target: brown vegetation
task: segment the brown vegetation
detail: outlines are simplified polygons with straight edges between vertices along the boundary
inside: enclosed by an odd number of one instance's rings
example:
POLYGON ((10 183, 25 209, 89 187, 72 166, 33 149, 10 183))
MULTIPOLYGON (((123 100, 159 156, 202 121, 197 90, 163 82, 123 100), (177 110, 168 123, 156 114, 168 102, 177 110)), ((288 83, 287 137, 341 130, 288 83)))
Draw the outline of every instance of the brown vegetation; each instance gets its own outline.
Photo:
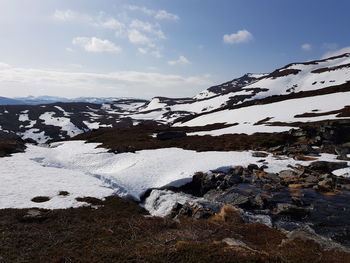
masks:
POLYGON ((24 151, 25 147, 24 142, 20 140, 16 139, 4 139, 0 138, 0 157, 2 157, 9 156, 10 154, 22 151, 24 151))
POLYGON ((287 238, 282 232, 258 223, 247 224, 237 219, 237 212, 233 209, 225 208, 216 220, 181 218, 179 222, 169 219, 146 216, 146 211, 132 202, 115 197, 108 197, 97 209, 89 207, 82 207, 73 209, 47 211, 39 210, 45 213, 45 220, 28 222, 20 220, 28 211, 11 209, 0 210, 0 263, 38 263, 47 262, 51 263, 76 262, 92 263, 127 262, 293 262, 349 262, 350 258, 348 254, 332 251, 325 251, 315 243, 308 241, 306 246, 305 241, 282 241, 287 238), (246 244, 248 248, 229 245, 221 241, 225 238, 232 238, 240 240, 246 244))
POLYGON ((217 129, 223 126, 222 124, 200 127, 180 127, 158 126, 137 126, 129 128, 120 128, 102 129, 82 134, 73 138, 73 140, 85 140, 88 142, 102 143, 102 147, 109 149, 114 152, 130 152, 139 150, 177 147, 190 150, 203 151, 219 151, 242 150, 250 149, 263 150, 274 146, 290 142, 294 139, 287 133, 269 134, 263 133, 259 133, 251 135, 241 134, 228 134, 220 136, 190 136, 168 140, 162 140, 152 137, 153 134, 163 131, 178 131, 191 132, 204 130, 217 129))

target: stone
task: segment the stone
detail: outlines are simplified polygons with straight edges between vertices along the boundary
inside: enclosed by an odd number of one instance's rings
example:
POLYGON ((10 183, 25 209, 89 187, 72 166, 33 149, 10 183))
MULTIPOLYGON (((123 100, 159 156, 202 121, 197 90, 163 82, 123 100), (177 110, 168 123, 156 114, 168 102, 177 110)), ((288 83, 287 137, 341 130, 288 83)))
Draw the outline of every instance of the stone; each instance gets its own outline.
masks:
POLYGON ((277 215, 287 215, 294 219, 300 220, 303 219, 308 216, 312 208, 308 207, 300 207, 296 205, 287 203, 278 203, 275 209, 274 213, 277 215))
POLYGON ((257 251, 249 247, 242 241, 237 239, 231 238, 226 238, 222 240, 222 242, 228 244, 226 245, 232 246, 239 247, 247 249, 251 251, 257 251))
POLYGON ((285 180, 292 180, 298 177, 299 177, 297 173, 295 171, 291 170, 285 170, 283 171, 282 171, 277 175, 281 178, 285 180))
POLYGON ((18 220, 21 222, 27 223, 40 222, 45 221, 48 217, 48 213, 46 213, 36 209, 31 209, 27 211, 26 212, 24 215, 18 217, 18 220))
POLYGON ((255 170, 259 170, 259 169, 258 165, 254 164, 249 164, 247 167, 248 170, 251 171, 255 170))

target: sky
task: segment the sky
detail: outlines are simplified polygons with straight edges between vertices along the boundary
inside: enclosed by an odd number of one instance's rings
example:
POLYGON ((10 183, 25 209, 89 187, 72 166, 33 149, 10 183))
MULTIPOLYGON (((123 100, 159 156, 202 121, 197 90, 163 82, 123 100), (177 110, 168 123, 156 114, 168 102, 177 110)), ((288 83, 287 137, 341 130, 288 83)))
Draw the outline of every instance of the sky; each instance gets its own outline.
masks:
POLYGON ((290 63, 318 59, 350 51, 349 17, 350 1, 346 0, 283 0, 88 0, 0 0, 0 96, 8 97, 37 96, 48 95, 72 98, 85 96, 106 97, 132 97, 149 99, 155 96, 180 97, 190 97, 213 85, 219 84, 248 73, 266 73, 290 63))

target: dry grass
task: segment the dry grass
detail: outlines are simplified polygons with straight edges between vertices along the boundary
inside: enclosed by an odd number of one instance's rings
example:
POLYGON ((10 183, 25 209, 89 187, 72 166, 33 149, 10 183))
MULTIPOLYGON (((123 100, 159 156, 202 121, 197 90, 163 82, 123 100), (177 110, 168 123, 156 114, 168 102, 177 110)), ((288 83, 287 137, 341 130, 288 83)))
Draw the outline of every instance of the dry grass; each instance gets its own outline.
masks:
POLYGON ((342 253, 331 251, 325 251, 309 242, 307 246, 302 242, 280 246, 285 236, 282 232, 258 223, 246 224, 239 218, 236 210, 231 207, 224 207, 220 214, 213 218, 206 220, 197 220, 189 218, 182 218, 180 223, 169 219, 153 217, 145 217, 146 211, 134 203, 115 197, 109 197, 96 209, 89 207, 62 210, 46 211, 46 221, 27 223, 19 220, 27 211, 10 209, 0 210, 0 263, 37 263, 47 262, 51 263, 76 262, 82 263, 143 262, 308 262, 350 262, 350 256, 342 253), (252 249, 228 246, 220 240, 228 237, 241 240, 252 249), (309 261, 300 261, 301 254, 309 261), (314 254, 322 261, 315 261, 314 254))

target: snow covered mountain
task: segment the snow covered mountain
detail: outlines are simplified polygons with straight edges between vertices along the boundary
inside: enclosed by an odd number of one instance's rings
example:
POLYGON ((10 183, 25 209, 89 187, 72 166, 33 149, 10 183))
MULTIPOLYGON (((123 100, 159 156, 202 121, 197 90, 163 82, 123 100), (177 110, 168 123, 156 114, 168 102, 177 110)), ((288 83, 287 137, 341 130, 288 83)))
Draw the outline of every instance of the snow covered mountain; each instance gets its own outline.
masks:
POLYGON ((9 105, 0 107, 0 129, 18 134, 24 139, 32 139, 38 142, 43 142, 54 139, 68 138, 90 130, 106 127, 126 127, 143 123, 153 123, 180 126, 204 126, 217 123, 226 124, 225 128, 209 131, 195 133, 191 135, 220 135, 234 133, 281 132, 306 123, 350 118, 350 54, 343 55, 309 62, 289 64, 268 74, 247 74, 241 77, 217 86, 213 86, 191 98, 175 98, 155 97, 150 101, 130 99, 101 98, 81 98, 65 101, 67 103, 50 103, 60 98, 45 97, 35 98, 20 98, 28 104, 35 104, 41 101, 52 101, 47 105, 9 105))
POLYGON ((88 103, 55 103, 43 105, 8 105, 0 106, 0 129, 6 132, 15 133, 25 139, 33 140, 37 142, 42 143, 55 139, 60 139, 69 138, 84 132, 99 128, 131 126, 139 123, 129 117, 132 114, 141 106, 148 102, 143 100, 127 99, 114 102, 100 104, 88 103))
POLYGON ((108 102, 116 101, 126 99, 130 99, 128 98, 104 97, 82 97, 70 99, 62 97, 48 96, 26 96, 28 97, 24 97, 8 98, 0 97, 0 105, 34 105, 47 104, 61 102, 67 103, 72 102, 76 102, 95 103, 100 104, 108 102))
POLYGON ((292 96, 303 92, 305 96, 313 96, 321 92, 331 93, 340 91, 332 88, 346 83, 350 80, 350 54, 343 55, 326 59, 307 62, 290 64, 275 71, 269 74, 247 74, 242 77, 220 85, 212 87, 206 90, 201 92, 192 99, 186 99, 154 98, 149 104, 138 116, 146 119, 151 118, 166 122, 172 122, 178 118, 188 115, 193 115, 204 114, 209 112, 236 106, 245 102, 261 100, 268 97, 286 95, 292 96))

